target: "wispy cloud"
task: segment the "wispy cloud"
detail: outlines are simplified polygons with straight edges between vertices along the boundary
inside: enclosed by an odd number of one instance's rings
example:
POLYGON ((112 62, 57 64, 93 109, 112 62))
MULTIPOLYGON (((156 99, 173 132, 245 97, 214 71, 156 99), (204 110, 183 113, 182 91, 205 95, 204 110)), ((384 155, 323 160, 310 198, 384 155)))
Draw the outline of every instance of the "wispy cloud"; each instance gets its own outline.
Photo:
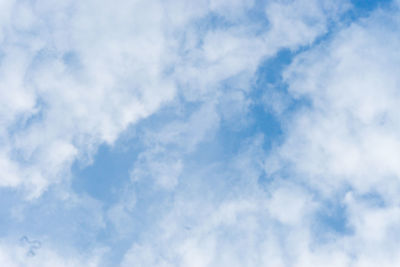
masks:
MULTIPOLYGON (((8 219, 0 224, 0 266, 286 266, 395 266, 399 262, 397 233, 400 144, 398 140, 399 37, 398 1, 379 6, 358 18, 357 5, 346 1, 246 1, 184 1, 178 0, 156 1, 17 1, 4 0, 0 4, 0 160, 0 216, 8 219), (127 178, 111 187, 115 198, 92 194, 74 180, 83 178, 76 174, 90 164, 107 174, 126 173, 127 178), (111 154, 120 148, 132 160, 128 169, 106 172, 107 162, 95 162, 101 146, 109 146, 111 154), (27 246, 31 237, 42 245, 27 258, 27 246), (17 244, 20 236, 26 236, 25 245, 17 244), (283 50, 287 57, 281 60, 283 50)), ((102 183, 98 177, 91 177, 92 183, 102 183)))

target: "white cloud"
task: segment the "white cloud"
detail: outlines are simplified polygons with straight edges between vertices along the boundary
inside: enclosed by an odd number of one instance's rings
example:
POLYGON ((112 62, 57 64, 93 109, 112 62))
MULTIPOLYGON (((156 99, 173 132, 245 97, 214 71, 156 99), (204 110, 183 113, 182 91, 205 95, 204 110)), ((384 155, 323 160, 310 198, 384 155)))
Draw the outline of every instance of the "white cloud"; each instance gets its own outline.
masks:
POLYGON ((330 20, 335 20, 335 18, 350 7, 348 1, 336 1, 334 4, 330 1, 303 0, 295 1, 291 0, 287 1, 272 1, 267 4, 266 12, 270 23, 271 30, 268 36, 267 42, 271 43, 271 45, 286 46, 290 48, 295 47, 298 45, 309 45, 320 35, 327 32, 330 20))
MULTIPOLYGON (((149 223, 125 255, 122 266, 296 266, 395 266, 399 261, 398 234, 400 157, 398 92, 400 59, 397 50, 400 45, 398 11, 379 10, 371 16, 338 31, 318 45, 299 55, 284 73, 283 77, 294 100, 307 100, 307 105, 288 114, 286 98, 276 94, 279 103, 270 104, 283 121, 284 141, 276 146, 264 165, 268 175, 265 188, 261 188, 258 180, 263 171, 262 163, 265 157, 262 137, 244 143, 238 155, 206 166, 186 166, 186 158, 214 135, 224 120, 234 121, 245 114, 252 102, 249 96, 251 81, 261 61, 276 54, 282 48, 296 49, 311 44, 328 30, 330 23, 349 7, 346 1, 269 1, 264 10, 270 25, 262 25, 245 18, 247 11, 255 5, 254 1, 138 1, 110 3, 96 1, 76 2, 72 1, 2 2, 9 15, 0 18, 3 57, 0 62, 0 139, 0 186, 24 188, 31 198, 40 196, 51 184, 64 183, 75 160, 88 161, 101 143, 113 144, 127 127, 157 112, 165 103, 174 101, 177 110, 195 110, 188 116, 181 116, 143 134, 145 149, 140 154, 131 171, 132 184, 146 179, 173 195, 171 202, 159 204, 162 208, 157 221, 149 223), (330 233, 328 240, 319 241, 318 209, 325 206, 324 200, 335 198, 346 207, 347 223, 351 233, 330 233), (211 11, 235 24, 213 28, 205 22, 211 11), (381 203, 373 203, 370 196, 375 194, 381 203), (177 191, 181 184, 186 190, 177 191)), ((63 255, 45 248, 34 258, 24 258, 24 251, 14 244, 0 244, 0 263, 9 266, 101 266, 102 250, 89 255, 63 255)), ((136 196, 128 198, 130 191, 107 209, 107 218, 122 238, 131 234, 136 196)), ((89 225, 97 230, 106 227, 100 205, 95 202, 89 225)), ((65 201, 74 207, 91 200, 76 200, 66 197, 65 201)))
POLYGON ((315 206, 306 194, 293 187, 286 185, 284 185, 275 189, 273 189, 271 198, 267 205, 268 206, 268 210, 271 216, 281 222, 281 223, 295 225, 301 225, 303 220, 309 216, 310 211, 312 211, 313 206, 315 206))
MULTIPOLYGON (((371 16, 349 26, 311 50, 297 57, 284 74, 284 78, 289 87, 289 92, 294 98, 309 102, 285 120, 285 141, 276 148, 266 161, 266 171, 273 177, 285 177, 303 184, 315 191, 322 199, 334 199, 350 190, 342 200, 346 209, 347 225, 353 233, 343 235, 338 233, 326 244, 318 247, 328 247, 332 253, 338 253, 340 261, 336 266, 398 266, 398 239, 395 234, 400 226, 397 222, 400 184, 399 180, 400 174, 397 162, 400 160, 399 145, 398 92, 400 81, 397 73, 400 65, 400 60, 397 50, 400 40, 397 36, 399 22, 397 18, 398 12, 395 7, 393 10, 377 10, 371 16)), ((333 256, 317 250, 315 253, 303 252, 299 255, 301 266, 316 265, 309 263, 317 259, 327 262, 333 256)))
MULTIPOLYGON (((125 256, 123 263, 127 266, 135 262, 140 266, 245 266, 398 266, 399 198, 399 149, 398 90, 399 84, 398 71, 400 64, 397 49, 399 44, 397 11, 378 10, 369 17, 344 28, 307 52, 300 54, 284 73, 284 80, 288 85, 289 94, 296 100, 305 100, 306 104, 290 115, 286 109, 277 109, 276 114, 284 121, 284 142, 276 146, 266 161, 265 169, 272 181, 264 192, 253 179, 260 175, 257 165, 261 155, 254 149, 242 154, 232 165, 224 165, 225 172, 219 173, 212 168, 192 175, 204 177, 203 183, 192 177, 190 181, 197 184, 201 193, 186 192, 176 196, 173 207, 165 215, 143 238, 135 243, 125 256), (337 201, 345 206, 346 217, 342 223, 349 227, 349 233, 320 229, 318 224, 329 223, 319 220, 318 213, 319 208, 328 209, 326 200, 337 201), (204 193, 199 185, 207 185, 204 193)), ((289 32, 281 38, 290 43, 312 41, 317 34, 326 31, 325 27, 304 22, 298 28, 307 27, 311 31, 289 32)), ((294 12, 304 5, 285 6, 283 2, 271 4, 271 10, 282 8, 295 17, 308 21, 306 13, 294 12)), ((234 45, 226 46, 222 44, 220 53, 206 53, 212 48, 203 50, 207 60, 218 62, 220 54, 229 53, 234 45)), ((325 21, 324 10, 331 7, 325 1, 326 6, 315 5, 316 18, 325 21)), ((296 24, 277 17, 276 27, 282 27, 282 32, 296 24)), ((210 47, 214 46, 212 36, 205 39, 209 42, 210 47)), ((173 133, 168 140, 179 139, 173 133)), ((261 143, 253 142, 257 148, 261 143)))
POLYGON ((3 266, 14 267, 25 266, 29 267, 38 266, 48 267, 53 266, 67 267, 84 266, 88 266, 92 267, 101 265, 101 256, 106 250, 98 250, 93 252, 94 255, 84 255, 77 252, 69 253, 71 252, 64 253, 64 255, 47 247, 42 247, 36 251, 34 255, 28 253, 29 248, 26 247, 22 244, 17 244, 3 239, 0 243, 0 264, 3 266))
POLYGON ((277 190, 272 190, 271 196, 259 188, 257 180, 262 170, 262 153, 260 147, 263 141, 261 137, 257 137, 242 144, 243 148, 234 159, 229 159, 219 167, 213 166, 199 166, 202 170, 189 170, 184 173, 186 181, 185 185, 186 191, 175 191, 175 197, 172 206, 165 204, 166 210, 159 220, 146 231, 141 239, 137 240, 126 254, 122 262, 122 266, 129 266, 133 264, 140 266, 186 266, 190 267, 213 266, 284 266, 290 261, 284 259, 297 252, 304 246, 308 246, 308 240, 297 247, 298 241, 304 242, 304 236, 309 236, 306 224, 302 223, 313 208, 308 196, 295 186, 290 184, 282 185, 277 184, 274 188, 281 188, 277 190), (285 187, 286 186, 299 193, 291 194, 285 187), (285 238, 288 244, 284 247, 280 244, 285 238), (188 186, 195 184, 195 188, 188 186), (287 200, 284 204, 283 199, 287 200))
POLYGON ((234 20, 239 18, 244 15, 244 13, 254 6, 255 2, 254 0, 230 0, 232 1, 224 0, 210 0, 210 9, 220 15, 224 16, 224 17, 234 21, 234 20))
POLYGON ((11 24, 5 24, 7 38, 3 46, 4 57, 2 61, 1 97, 2 105, 1 120, 4 125, 1 137, 3 153, 15 167, 14 175, 20 178, 13 182, 1 183, 5 185, 23 185, 31 197, 38 196, 51 184, 64 179, 72 162, 77 158, 91 154, 99 143, 106 142, 112 144, 121 132, 130 124, 154 112, 162 102, 173 99, 175 89, 171 81, 164 77, 163 72, 168 63, 168 46, 165 42, 165 33, 162 29, 163 8, 159 3, 151 4, 136 2, 129 5, 100 5, 96 2, 74 3, 66 1, 54 3, 42 1, 35 3, 16 4, 11 24), (13 155, 17 155, 22 159, 17 161, 13 155), (38 178, 34 179, 30 174, 36 174, 38 178), (19 31, 12 31, 14 25, 19 31), (24 174, 28 168, 30 173, 24 174))
MULTIPOLYGON (((399 142, 397 141, 399 122, 396 117, 398 93, 396 93, 399 81, 396 70, 400 62, 396 52, 396 47, 400 40, 393 38, 394 34, 388 29, 383 31, 380 26, 385 18, 377 14, 367 21, 356 24, 343 31, 331 41, 299 57, 284 75, 290 86, 289 91, 296 97, 304 97, 311 101, 311 107, 300 110, 293 121, 288 122, 289 133, 286 141, 275 155, 279 155, 285 164, 293 162, 295 171, 303 173, 303 177, 323 186, 338 186, 343 183, 347 183, 362 191, 369 191, 382 182, 381 178, 400 174, 397 163, 399 142)), ((272 170, 267 165, 267 171, 272 170)), ((396 23, 394 20, 387 23, 396 23)))
POLYGON ((2 1, 7 16, 2 16, 1 25, 3 54, 0 69, 1 132, 1 154, 6 158, 7 166, 14 166, 0 184, 4 186, 19 186, 28 192, 30 197, 38 197, 50 185, 66 179, 69 167, 76 159, 89 160, 100 143, 112 144, 128 126, 157 111, 162 104, 175 98, 178 86, 189 101, 218 96, 218 83, 231 77, 245 73, 250 78, 265 55, 272 55, 282 46, 294 47, 309 43, 326 29, 327 20, 321 14, 332 16, 336 11, 324 13, 319 4, 313 2, 307 5, 310 11, 307 16, 313 19, 313 25, 304 24, 301 29, 309 33, 300 38, 287 37, 284 41, 274 37, 279 32, 287 32, 286 24, 295 25, 297 21, 302 25, 304 18, 303 9, 297 9, 303 2, 278 3, 269 5, 266 12, 272 23, 271 31, 265 30, 262 36, 257 36, 251 19, 246 19, 244 26, 234 25, 226 29, 201 29, 197 26, 212 11, 231 19, 239 19, 234 10, 245 10, 253 7, 254 1, 220 1, 188 3, 181 1, 138 1, 110 3, 94 1, 78 2, 65 0, 61 1, 20 2, 2 1), (294 17, 277 17, 276 9, 288 10, 294 17))

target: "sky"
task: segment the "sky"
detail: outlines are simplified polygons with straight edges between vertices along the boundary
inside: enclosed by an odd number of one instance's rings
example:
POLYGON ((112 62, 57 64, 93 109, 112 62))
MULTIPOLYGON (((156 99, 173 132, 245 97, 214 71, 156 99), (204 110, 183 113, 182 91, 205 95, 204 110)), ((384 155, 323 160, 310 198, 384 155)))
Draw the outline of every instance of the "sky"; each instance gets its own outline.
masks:
POLYGON ((0 266, 26 267, 222 267, 393 267, 400 266, 400 25, 400 0, 95 0, 0 0, 0 266))

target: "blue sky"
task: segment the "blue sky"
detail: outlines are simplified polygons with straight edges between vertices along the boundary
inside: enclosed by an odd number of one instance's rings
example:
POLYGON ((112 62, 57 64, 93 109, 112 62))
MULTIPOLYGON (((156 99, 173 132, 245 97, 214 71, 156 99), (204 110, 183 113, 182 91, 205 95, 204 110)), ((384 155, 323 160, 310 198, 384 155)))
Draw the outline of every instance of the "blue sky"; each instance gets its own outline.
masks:
POLYGON ((396 0, 366 1, 269 0, 129 1, 59 1, 1 0, 0 8, 0 266, 113 266, 154 267, 328 266, 337 267, 399 266, 400 124, 399 115, 400 65, 400 2, 396 0))

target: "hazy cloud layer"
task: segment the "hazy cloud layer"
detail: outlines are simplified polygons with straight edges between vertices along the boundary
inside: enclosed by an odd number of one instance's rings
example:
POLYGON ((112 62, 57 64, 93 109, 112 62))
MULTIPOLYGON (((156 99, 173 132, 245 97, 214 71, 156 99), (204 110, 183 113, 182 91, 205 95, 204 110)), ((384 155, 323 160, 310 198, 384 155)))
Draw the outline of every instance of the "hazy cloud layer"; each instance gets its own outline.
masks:
POLYGON ((399 230, 400 122, 399 117, 400 26, 398 1, 362 5, 345 1, 262 0, 140 1, 17 1, 5 0, 0 3, 0 168, 1 209, 0 266, 175 266, 196 267, 211 266, 396 266, 400 263, 397 234, 399 230))

